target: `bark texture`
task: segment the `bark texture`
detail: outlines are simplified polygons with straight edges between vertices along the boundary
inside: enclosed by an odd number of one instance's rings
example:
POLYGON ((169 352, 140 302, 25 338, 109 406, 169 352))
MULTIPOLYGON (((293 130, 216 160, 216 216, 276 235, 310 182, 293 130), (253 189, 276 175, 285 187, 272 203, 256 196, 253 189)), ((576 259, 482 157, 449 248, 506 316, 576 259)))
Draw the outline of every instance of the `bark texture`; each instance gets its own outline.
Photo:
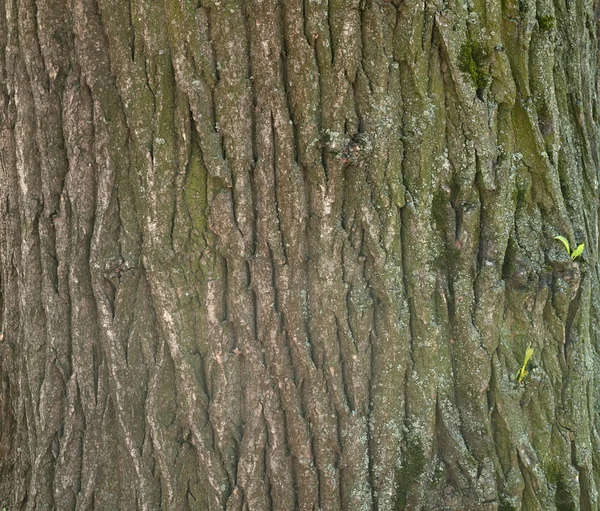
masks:
POLYGON ((71 0, 0 0, 0 506, 13 510, 349 510, 600 510, 600 276, 598 262, 598 135, 596 3, 588 0, 71 0), (555 236, 586 245, 582 256, 573 262, 555 236), (535 352, 520 385, 515 378, 530 344, 535 352))

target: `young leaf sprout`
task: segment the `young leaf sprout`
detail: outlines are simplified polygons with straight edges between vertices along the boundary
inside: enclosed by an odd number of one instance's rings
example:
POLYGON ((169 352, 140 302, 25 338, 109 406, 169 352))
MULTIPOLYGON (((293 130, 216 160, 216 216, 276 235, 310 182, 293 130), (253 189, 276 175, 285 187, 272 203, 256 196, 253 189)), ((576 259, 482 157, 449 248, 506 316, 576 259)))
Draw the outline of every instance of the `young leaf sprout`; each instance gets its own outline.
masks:
POLYGON ((570 256, 572 260, 574 260, 582 254, 585 245, 583 244, 578 245, 576 249, 571 252, 570 247, 570 245, 568 241, 565 237, 559 235, 554 238, 555 239, 561 241, 565 247, 566 250, 568 255, 570 256))
POLYGON ((516 375, 516 380, 519 385, 523 379, 528 373, 526 368, 534 352, 533 347, 532 349, 530 344, 526 350, 526 351, 523 363, 516 375))

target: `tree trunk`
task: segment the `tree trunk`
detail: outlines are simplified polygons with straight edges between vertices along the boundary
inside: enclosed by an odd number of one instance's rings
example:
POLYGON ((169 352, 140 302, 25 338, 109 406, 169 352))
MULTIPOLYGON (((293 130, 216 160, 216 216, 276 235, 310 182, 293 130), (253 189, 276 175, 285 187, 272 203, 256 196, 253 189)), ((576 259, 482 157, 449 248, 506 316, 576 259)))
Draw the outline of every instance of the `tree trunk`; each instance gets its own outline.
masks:
POLYGON ((600 276, 598 264, 598 136, 596 4, 586 0, 503 0, 460 2, 404 0, 0 0, 0 306, 0 504, 9 510, 201 510, 600 510, 600 276), (573 261, 556 235, 586 247, 573 261), (524 364, 527 347, 534 349, 530 363, 524 364))

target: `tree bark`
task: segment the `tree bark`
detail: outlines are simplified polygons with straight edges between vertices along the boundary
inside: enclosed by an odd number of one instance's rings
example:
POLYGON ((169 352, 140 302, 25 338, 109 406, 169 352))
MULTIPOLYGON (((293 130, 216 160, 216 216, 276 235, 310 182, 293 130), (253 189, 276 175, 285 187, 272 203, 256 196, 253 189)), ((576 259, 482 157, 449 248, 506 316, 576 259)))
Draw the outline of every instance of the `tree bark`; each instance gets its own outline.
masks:
POLYGON ((596 3, 585 0, 434 1, 398 0, 0 0, 0 324, 0 505, 12 510, 353 510, 600 510, 600 277, 598 263, 598 68, 596 3), (573 261, 556 236, 586 247, 573 261), (535 350, 525 372, 517 377, 528 346, 535 350))

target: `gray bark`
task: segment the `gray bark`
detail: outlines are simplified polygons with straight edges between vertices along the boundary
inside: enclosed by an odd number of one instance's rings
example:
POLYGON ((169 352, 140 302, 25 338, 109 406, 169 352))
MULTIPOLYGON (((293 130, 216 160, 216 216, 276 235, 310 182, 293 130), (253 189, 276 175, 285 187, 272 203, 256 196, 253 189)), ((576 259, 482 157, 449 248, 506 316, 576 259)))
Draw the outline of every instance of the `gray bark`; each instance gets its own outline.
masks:
POLYGON ((598 269, 598 67, 596 3, 585 0, 520 0, 459 2, 406 0, 0 0, 0 505, 12 510, 471 510, 599 510, 600 462, 600 275, 598 269), (572 261, 556 235, 586 245, 582 256, 572 261), (516 378, 529 346, 535 350, 522 378, 516 378))

